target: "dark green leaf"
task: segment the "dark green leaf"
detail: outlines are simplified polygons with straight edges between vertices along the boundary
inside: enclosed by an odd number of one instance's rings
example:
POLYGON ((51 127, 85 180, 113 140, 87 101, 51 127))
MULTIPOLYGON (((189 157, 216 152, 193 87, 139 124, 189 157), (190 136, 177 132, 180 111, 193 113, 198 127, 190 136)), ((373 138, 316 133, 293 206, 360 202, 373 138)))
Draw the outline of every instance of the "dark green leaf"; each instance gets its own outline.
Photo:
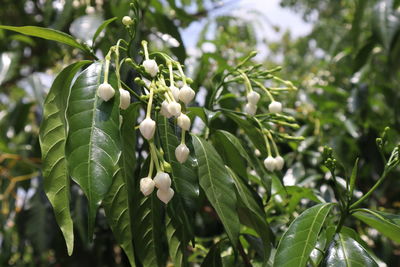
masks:
POLYGON ((376 229, 381 233, 387 237, 400 244, 400 216, 383 212, 366 209, 357 209, 352 215, 372 227, 376 229))
POLYGON ((227 234, 234 247, 237 245, 239 232, 239 222, 236 211, 237 203, 236 195, 234 189, 231 178, 227 172, 222 161, 222 160, 212 145, 198 136, 192 135, 195 152, 198 162, 198 168, 200 185, 204 191, 209 201, 216 211, 224 226, 227 234))
POLYGON ((47 28, 38 27, 34 26, 25 26, 19 27, 0 25, 0 29, 10 30, 13 31, 21 33, 27 35, 41 38, 54 41, 61 43, 63 43, 76 48, 80 49, 84 52, 88 53, 89 52, 87 48, 71 36, 63 32, 47 28))
POLYGON ((115 17, 104 21, 98 28, 95 33, 92 40, 92 46, 94 46, 96 40, 100 33, 111 23, 117 19, 117 17, 115 17))
POLYGON ((353 167, 352 172, 350 179, 350 185, 348 193, 348 198, 351 199, 353 195, 354 190, 357 177, 358 173, 358 166, 359 158, 357 158, 355 162, 353 167))
POLYGON ((254 229, 263 241, 264 251, 264 261, 268 260, 271 249, 271 231, 269 226, 266 220, 266 216, 264 211, 259 205, 254 198, 257 196, 255 192, 251 192, 251 188, 247 185, 228 167, 225 167, 234 181, 235 186, 238 193, 238 202, 239 218, 242 223, 254 229))
POLYGON ((65 147, 67 132, 67 126, 65 116, 72 79, 81 68, 91 62, 87 61, 81 61, 73 64, 65 68, 56 78, 46 98, 44 105, 44 114, 42 123, 40 129, 39 138, 41 149, 43 162, 42 168, 44 180, 44 189, 54 210, 57 222, 61 229, 67 244, 68 254, 72 255, 74 241, 73 226, 69 206, 69 179, 65 154, 65 147))
POLYGON ((398 16, 395 16, 393 8, 393 4, 392 0, 384 0, 380 1, 375 5, 374 10, 372 17, 372 25, 374 30, 377 34, 386 50, 389 51, 393 40, 395 36, 399 29, 400 24, 400 20, 398 16))
POLYGON ((328 214, 334 203, 325 203, 313 206, 305 211, 293 221, 282 237, 277 249, 274 262, 274 266, 296 266, 301 267, 306 266, 310 255, 316 245, 318 236, 328 214))
POLYGON ((335 237, 330 246, 326 255, 324 264, 325 266, 346 267, 363 267, 378 266, 376 262, 375 262, 358 242, 345 233, 338 233, 335 237))
POLYGON ((67 117, 69 129, 66 145, 66 153, 68 165, 68 170, 73 180, 80 185, 88 199, 89 209, 88 222, 89 220, 88 231, 89 237, 92 237, 94 224, 97 210, 112 184, 114 174, 118 171, 118 163, 121 153, 120 147, 119 116, 119 99, 118 90, 115 97, 107 102, 103 101, 98 97, 96 92, 99 85, 102 81, 102 62, 96 62, 80 74, 72 87, 67 112, 67 117))
POLYGON ((220 267, 224 265, 222 265, 221 252, 221 247, 220 249, 221 242, 219 242, 212 246, 207 255, 203 261, 201 265, 201 267, 220 267))
POLYGON ((133 126, 136 122, 138 105, 131 105, 123 114, 123 122, 121 128, 121 132, 122 154, 119 163, 120 168, 115 175, 113 183, 108 193, 103 202, 104 207, 107 219, 117 241, 124 250, 130 262, 131 266, 135 266, 135 262, 132 239, 133 239, 132 230, 133 228, 132 223, 133 219, 131 216, 133 212, 129 196, 133 191, 127 181, 135 179, 134 174, 136 162, 135 154, 136 142, 136 133, 133 126))

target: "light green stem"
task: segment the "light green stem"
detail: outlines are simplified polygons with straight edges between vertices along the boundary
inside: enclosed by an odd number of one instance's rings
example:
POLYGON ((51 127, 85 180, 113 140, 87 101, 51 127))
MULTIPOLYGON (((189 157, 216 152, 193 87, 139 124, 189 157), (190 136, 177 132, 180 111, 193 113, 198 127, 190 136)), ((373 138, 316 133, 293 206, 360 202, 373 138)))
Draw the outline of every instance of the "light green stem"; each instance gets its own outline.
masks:
POLYGON ((150 91, 148 103, 147 107, 146 118, 150 118, 152 105, 153 100, 154 88, 154 84, 151 84, 150 87, 150 91))

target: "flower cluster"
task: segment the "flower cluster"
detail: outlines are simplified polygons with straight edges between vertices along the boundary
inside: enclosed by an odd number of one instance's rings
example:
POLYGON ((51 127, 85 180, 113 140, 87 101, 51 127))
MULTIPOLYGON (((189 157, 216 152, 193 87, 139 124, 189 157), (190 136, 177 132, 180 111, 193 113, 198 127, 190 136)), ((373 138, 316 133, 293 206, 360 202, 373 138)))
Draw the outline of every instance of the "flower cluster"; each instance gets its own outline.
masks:
POLYGON ((153 110, 159 110, 159 114, 169 119, 174 119, 181 130, 182 135, 180 144, 175 148, 175 155, 176 159, 179 163, 183 163, 188 159, 190 152, 189 148, 185 145, 185 133, 189 131, 191 126, 191 120, 185 112, 189 103, 192 102, 195 96, 195 92, 189 85, 190 79, 186 77, 179 62, 174 60, 167 55, 162 53, 158 53, 165 62, 169 70, 162 72, 155 59, 150 59, 146 41, 142 41, 142 44, 145 58, 141 66, 135 66, 136 69, 144 71, 144 76, 151 81, 146 83, 142 80, 135 80, 146 88, 146 94, 142 99, 147 99, 147 108, 146 115, 139 125, 139 129, 143 137, 149 142, 151 162, 148 176, 140 180, 140 188, 145 197, 153 193, 154 187, 158 188, 157 193, 157 197, 166 204, 173 198, 174 191, 171 187, 171 178, 164 168, 164 164, 160 164, 160 160, 165 163, 161 153, 155 148, 154 137, 156 130, 156 122, 151 117, 153 110), (175 79, 179 79, 182 83, 182 87, 179 89, 175 83, 175 79), (156 176, 152 179, 153 164, 157 170, 156 176))

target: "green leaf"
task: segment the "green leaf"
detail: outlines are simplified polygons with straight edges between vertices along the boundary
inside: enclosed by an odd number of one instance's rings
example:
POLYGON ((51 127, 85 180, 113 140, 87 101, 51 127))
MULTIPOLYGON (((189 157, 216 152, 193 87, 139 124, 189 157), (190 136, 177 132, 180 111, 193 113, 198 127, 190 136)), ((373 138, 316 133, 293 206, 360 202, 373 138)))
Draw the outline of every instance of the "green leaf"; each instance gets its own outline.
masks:
POLYGON ((68 170, 73 180, 79 184, 88 199, 89 208, 88 221, 88 236, 92 238, 95 219, 97 210, 103 199, 107 194, 112 183, 114 174, 118 171, 118 162, 121 154, 119 124, 119 100, 118 89, 116 96, 107 102, 103 101, 98 97, 96 92, 99 85, 102 81, 102 62, 96 62, 79 75, 74 84, 71 90, 67 112, 67 117, 69 128, 66 146, 66 153, 68 165, 68 170))
POLYGON ((250 139, 254 146, 258 149, 259 149, 262 154, 265 155, 267 154, 263 136, 260 131, 251 121, 251 119, 246 120, 235 114, 234 113, 225 111, 224 114, 235 122, 246 134, 250 139))
POLYGON ((364 249, 361 245, 347 234, 345 233, 340 233, 336 235, 329 248, 327 254, 325 258, 324 266, 347 267, 361 267, 378 266, 377 264, 364 249))
POLYGON ((216 211, 223 224, 227 234, 234 247, 237 245, 239 232, 239 222, 236 211, 237 203, 237 199, 231 178, 227 173, 221 158, 212 145, 205 140, 192 134, 194 148, 198 163, 198 169, 200 185, 204 191, 209 201, 216 211))
MULTIPOLYGON (((163 221, 163 204, 157 199, 156 192, 153 192, 150 196, 146 197, 143 196, 139 189, 139 184, 137 183, 134 197, 135 199, 134 204, 135 206, 133 220, 134 232, 134 242, 136 254, 143 266, 165 266, 166 254, 167 249, 164 245, 165 231, 165 225, 163 221)), ((141 177, 147 176, 144 170, 140 176, 141 177)))
POLYGON ((97 38, 104 29, 111 23, 117 19, 117 17, 113 17, 113 18, 106 20, 99 26, 94 35, 92 41, 92 45, 93 47, 97 38))
POLYGON ((42 156, 42 168, 44 180, 44 189, 49 200, 53 207, 56 220, 64 236, 66 243, 69 255, 72 254, 74 242, 73 226, 69 206, 69 179, 65 154, 65 147, 67 132, 66 120, 65 116, 72 79, 80 69, 91 61, 81 61, 73 64, 67 67, 56 77, 44 103, 44 115, 39 134, 39 138, 42 156))
POLYGON ((266 220, 266 215, 263 209, 262 209, 254 198, 258 195, 254 192, 251 192, 251 188, 247 185, 228 167, 225 167, 234 181, 235 186, 238 193, 238 202, 239 218, 242 223, 254 229, 263 241, 264 251, 264 260, 267 261, 269 257, 271 249, 271 231, 269 226, 266 220))
POLYGON ((313 206, 305 211, 291 223, 288 229, 283 235, 279 243, 276 253, 273 266, 296 266, 301 267, 306 266, 310 255, 316 245, 318 236, 328 214, 334 203, 325 203, 313 206))
POLYGON ((167 228, 166 235, 167 233, 167 239, 169 247, 169 253, 171 260, 174 264, 174 266, 178 267, 183 266, 188 266, 187 257, 186 244, 181 242, 180 237, 181 235, 173 224, 171 218, 172 217, 168 217, 166 222, 167 228))
POLYGON ((138 105, 131 105, 127 110, 123 112, 123 122, 121 128, 121 132, 122 154, 119 163, 120 168, 115 175, 113 183, 108 193, 103 202, 106 216, 109 224, 119 245, 123 248, 130 262, 131 266, 135 266, 134 252, 132 240, 133 238, 132 231, 133 227, 132 223, 133 219, 131 216, 133 212, 129 195, 133 193, 131 187, 128 182, 133 180, 136 163, 135 151, 136 143, 136 133, 133 126, 135 124, 138 114, 138 105))
POLYGON ((207 255, 204 259, 201 265, 201 267, 218 267, 223 266, 221 256, 221 242, 218 242, 211 247, 207 255))
POLYGON ((247 177, 247 171, 246 160, 249 160, 249 157, 238 139, 230 133, 222 130, 218 130, 213 134, 214 146, 224 160, 226 164, 242 177, 247 177))
POLYGON ((351 201, 353 194, 357 177, 358 173, 358 166, 359 158, 357 158, 355 162, 353 167, 352 172, 350 179, 350 185, 348 193, 348 197, 351 201))
POLYGON ((383 212, 366 209, 357 209, 352 215, 370 226, 376 229, 381 233, 390 239, 400 244, 400 216, 383 212))
POLYGON ((41 38, 54 41, 68 45, 79 49, 86 53, 91 53, 88 48, 81 44, 74 38, 70 35, 63 32, 51 29, 34 26, 28 26, 16 27, 12 26, 0 25, 0 29, 10 30, 21 33, 27 35, 41 38))

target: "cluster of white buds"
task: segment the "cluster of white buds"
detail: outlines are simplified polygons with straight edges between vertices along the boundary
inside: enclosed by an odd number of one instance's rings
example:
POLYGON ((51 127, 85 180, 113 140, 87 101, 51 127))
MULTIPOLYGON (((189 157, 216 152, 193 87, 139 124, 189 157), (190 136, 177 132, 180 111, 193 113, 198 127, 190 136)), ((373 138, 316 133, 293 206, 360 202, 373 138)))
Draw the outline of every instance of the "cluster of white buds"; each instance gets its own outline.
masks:
POLYGON ((157 197, 166 204, 171 200, 174 195, 174 191, 171 187, 171 177, 167 172, 170 168, 170 164, 163 159, 163 152, 156 149, 154 138, 156 127, 156 122, 151 118, 152 114, 152 110, 157 110, 156 104, 159 104, 159 114, 169 119, 174 119, 176 123, 181 129, 181 141, 175 150, 175 156, 177 161, 182 164, 188 159, 190 152, 189 148, 185 145, 185 133, 190 130, 191 125, 191 121, 187 114, 187 106, 195 97, 195 91, 190 87, 191 79, 186 77, 179 62, 174 61, 168 56, 160 52, 158 55, 162 55, 168 68, 168 72, 163 69, 160 71, 155 59, 150 59, 146 41, 143 41, 144 59, 142 66, 134 65, 136 69, 146 77, 151 77, 151 80, 147 82, 139 78, 136 81, 145 88, 146 95, 140 97, 147 100, 147 108, 145 117, 139 125, 139 129, 143 137, 149 142, 151 162, 148 176, 140 179, 140 190, 146 196, 150 195, 156 186, 157 190, 157 197), (152 167, 156 165, 157 173, 152 180, 152 167), (173 82, 176 79, 183 84, 173 82))
POLYGON ((278 171, 282 170, 282 169, 284 165, 284 159, 279 155, 275 157, 269 156, 264 160, 264 164, 267 170, 271 171, 278 170, 278 171))

